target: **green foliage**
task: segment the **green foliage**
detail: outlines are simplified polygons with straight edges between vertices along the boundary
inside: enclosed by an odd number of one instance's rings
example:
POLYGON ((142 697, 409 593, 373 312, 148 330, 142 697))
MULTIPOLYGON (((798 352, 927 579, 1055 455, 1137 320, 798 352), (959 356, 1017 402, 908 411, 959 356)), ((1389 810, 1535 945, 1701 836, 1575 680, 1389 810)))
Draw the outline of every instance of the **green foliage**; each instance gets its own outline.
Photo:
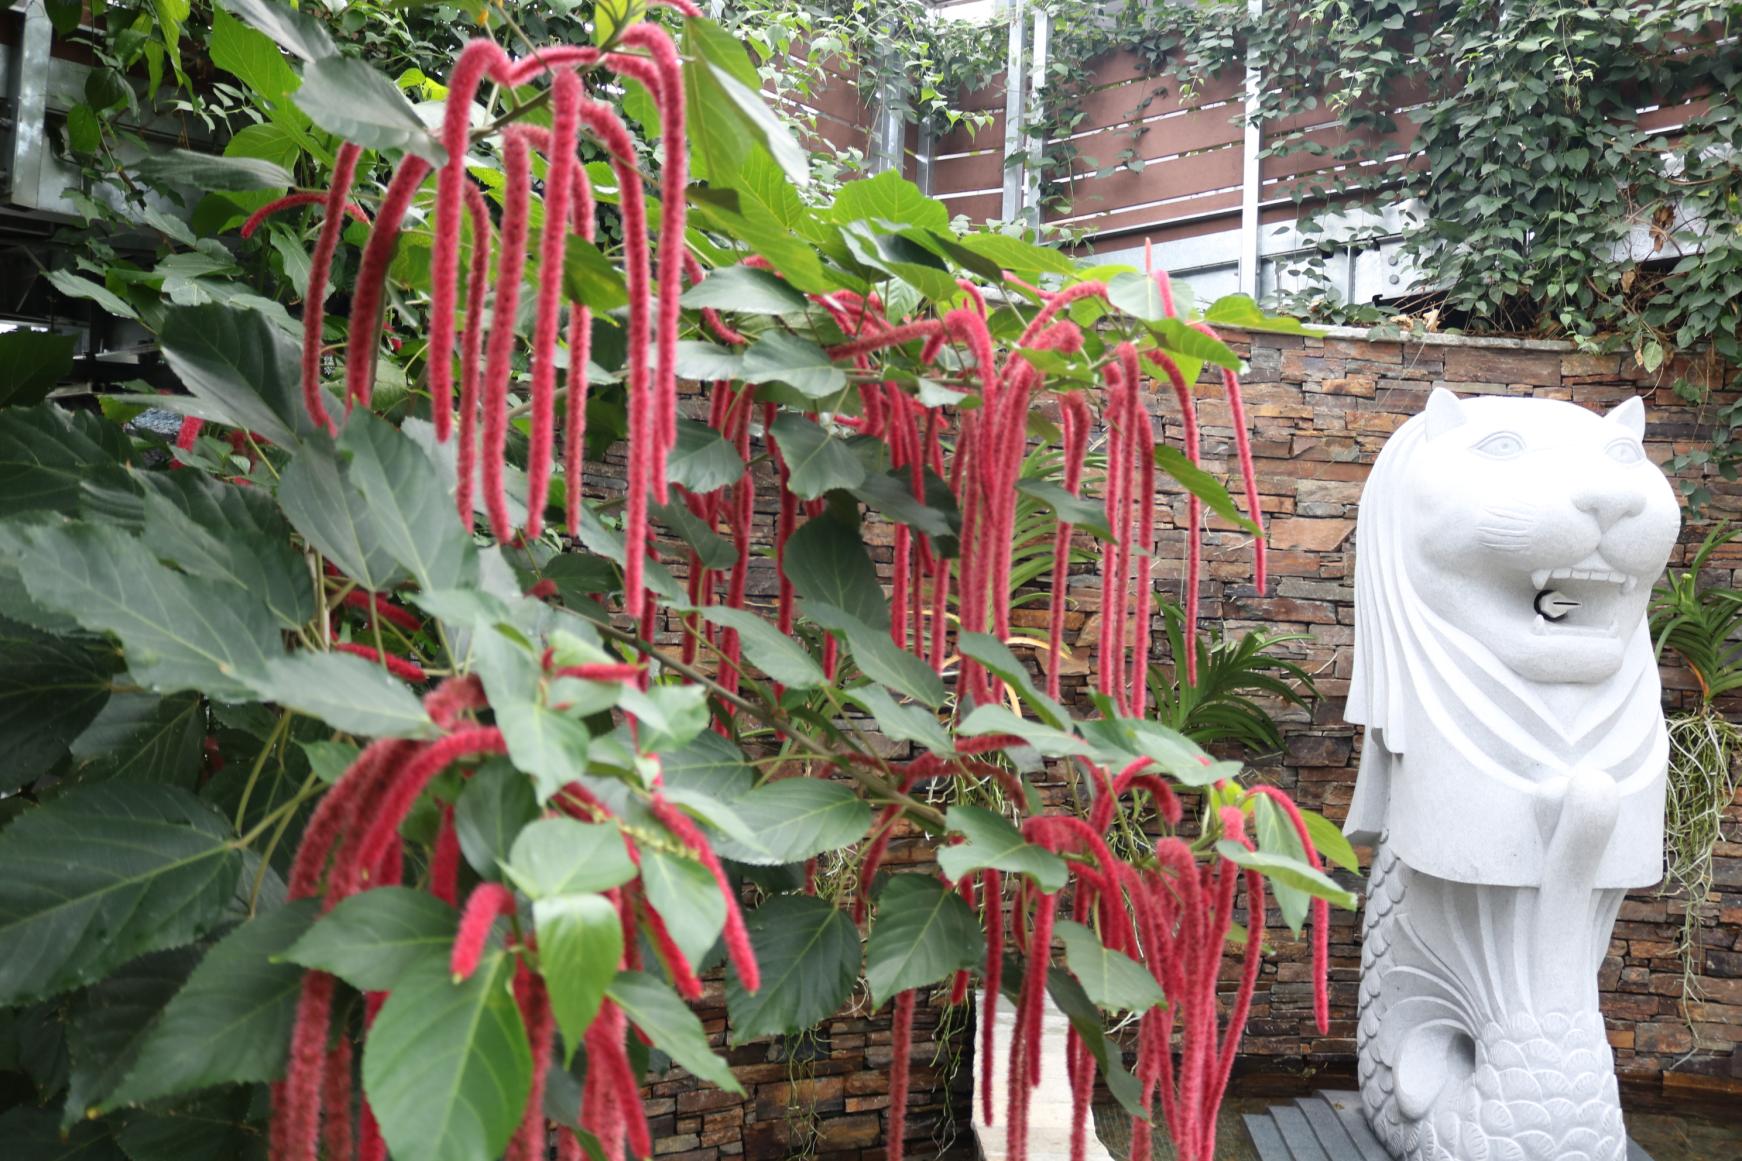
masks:
MULTIPOLYGON (((1277 705, 1306 707, 1318 696, 1310 674, 1283 651, 1294 642, 1310 639, 1310 634, 1249 631, 1235 636, 1213 626, 1196 637, 1197 681, 1188 681, 1184 667, 1176 661, 1171 670, 1152 665, 1148 675, 1154 719, 1204 745, 1227 741, 1238 742, 1253 756, 1279 753, 1284 742, 1272 712, 1253 698, 1264 698, 1277 705)), ((1172 657, 1179 660, 1185 656, 1184 617, 1177 605, 1162 605, 1172 657)))

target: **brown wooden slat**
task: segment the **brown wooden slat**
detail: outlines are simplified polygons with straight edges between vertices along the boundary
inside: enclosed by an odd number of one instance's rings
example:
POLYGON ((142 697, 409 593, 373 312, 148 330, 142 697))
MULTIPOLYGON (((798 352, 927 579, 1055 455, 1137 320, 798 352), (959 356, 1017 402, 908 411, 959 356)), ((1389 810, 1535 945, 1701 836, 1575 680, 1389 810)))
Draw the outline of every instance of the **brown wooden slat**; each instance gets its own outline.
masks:
POLYGON ((933 170, 933 190, 937 193, 953 193, 1001 188, 1004 180, 1004 156, 1001 149, 985 153, 936 161, 933 170))
POLYGON ((1172 74, 1161 73, 1126 83, 1104 85, 1085 95, 1078 106, 1084 114, 1083 120, 1074 128, 1079 131, 1127 123, 1134 117, 1152 117, 1172 112, 1240 101, 1243 89, 1239 73, 1226 74, 1193 87, 1189 94, 1182 94, 1182 86, 1172 74))
POLYGON ((993 117, 989 123, 976 129, 964 121, 938 138, 935 147, 938 155, 954 154, 1002 146, 1004 138, 1004 116, 1000 113, 993 117))
POLYGON ((1136 173, 1125 170, 1103 177, 1093 177, 1078 181, 1074 188, 1074 211, 1078 213, 1110 211, 1161 200, 1194 196, 1241 185, 1244 155, 1239 147, 1231 145, 1219 149, 1149 164, 1136 173))
POLYGON ((994 219, 1000 216, 1002 209, 1002 194, 1000 192, 970 195, 961 197, 940 198, 952 217, 958 214, 964 214, 974 221, 984 221, 994 219))
POLYGON ((1218 106, 1164 118, 1137 126, 1142 132, 1134 136, 1132 127, 1117 127, 1074 138, 1071 142, 1081 154, 1097 158, 1104 165, 1123 151, 1134 147, 1145 160, 1157 160, 1182 153, 1211 149, 1243 141, 1244 130, 1231 119, 1238 114, 1238 106, 1218 106))
MULTIPOLYGON (((1205 229, 1196 232, 1208 233, 1238 224, 1240 209, 1240 191, 1234 190, 1188 198, 1162 206, 1139 207, 1092 215, 1071 224, 1101 233, 1138 229, 1184 218, 1195 218, 1201 215, 1220 215, 1219 219, 1205 229)), ((1078 215, 1048 212, 1047 221, 1074 219, 1078 215)))

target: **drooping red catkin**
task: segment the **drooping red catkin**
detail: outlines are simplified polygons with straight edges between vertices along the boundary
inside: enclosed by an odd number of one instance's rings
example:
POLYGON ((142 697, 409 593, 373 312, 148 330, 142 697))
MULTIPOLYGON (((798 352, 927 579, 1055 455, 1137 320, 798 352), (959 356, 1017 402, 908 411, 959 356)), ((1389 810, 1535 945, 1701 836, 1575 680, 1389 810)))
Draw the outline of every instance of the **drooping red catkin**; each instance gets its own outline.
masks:
POLYGON ((553 675, 560 677, 573 677, 586 680, 616 682, 626 682, 638 680, 645 670, 641 665, 630 663, 586 663, 578 665, 558 668, 553 675))
MULTIPOLYGON (((671 934, 663 916, 645 897, 645 893, 638 890, 634 894, 659 958, 665 965, 674 987, 682 997, 688 1000, 699 999, 703 992, 703 986, 684 952, 671 934)), ((625 930, 625 938, 633 946, 633 931, 625 930)))
POLYGON ((424 670, 413 661, 390 654, 384 654, 373 647, 351 642, 332 642, 332 650, 351 654, 381 665, 392 675, 408 682, 421 683, 428 679, 424 670))
POLYGON ((370 403, 377 361, 385 281, 405 214, 431 167, 427 161, 410 154, 401 161, 386 190, 359 263, 358 273, 351 298, 350 327, 346 350, 346 405, 370 403))
POLYGON ((454 809, 450 803, 442 806, 441 821, 433 848, 430 863, 430 893, 451 906, 457 906, 458 894, 458 876, 461 851, 456 828, 454 809))
MULTIPOLYGON (((1202 505, 1196 493, 1187 493, 1187 570, 1184 595, 1184 660, 1187 682, 1196 684, 1197 676, 1197 635, 1199 612, 1202 547, 1202 505)), ((1195 399, 1176 362, 1164 351, 1156 349, 1148 353, 1149 360, 1163 371, 1174 391, 1182 419, 1182 440, 1189 463, 1197 466, 1200 461, 1200 439, 1195 399)))
POLYGON ((625 1051, 625 1022, 620 1008, 607 998, 583 1038, 589 1063, 583 1086, 580 1119, 582 1126, 595 1136, 607 1161, 622 1161, 625 1111, 621 1105, 621 1093, 614 1067, 615 1057, 625 1051))
POLYGON ((906 1130, 906 1109, 909 1091, 913 1020, 916 994, 914 988, 899 992, 895 998, 892 1029, 892 1049, 889 1116, 886 1138, 886 1161, 903 1161, 906 1130))
MULTIPOLYGON (((249 239, 265 220, 284 210, 301 206, 327 202, 329 194, 316 191, 303 191, 286 195, 270 202, 253 213, 247 218, 240 230, 241 237, 249 239)), ((344 214, 365 225, 369 224, 369 218, 362 208, 355 203, 347 202, 341 207, 344 214)))
MULTIPOLYGON (((464 182, 464 203, 471 230, 472 244, 468 269, 465 329, 461 341, 461 386, 459 400, 456 507, 465 526, 472 526, 477 468, 478 387, 486 329, 485 305, 488 293, 492 234, 489 216, 482 193, 474 183, 464 182)), ((435 374, 436 360, 429 361, 433 413, 437 418, 438 436, 448 424, 442 417, 450 412, 451 374, 437 383, 435 374)))
POLYGON ((382 598, 365 590, 355 588, 348 591, 342 599, 342 604, 359 609, 371 616, 376 617, 408 633, 415 633, 421 629, 422 623, 415 614, 389 603, 382 598))
POLYGON ((982 1120, 989 1126, 994 1123, 993 1071, 991 1063, 995 1049, 995 1013, 1002 980, 1002 964, 1004 941, 1005 917, 1001 875, 997 870, 987 869, 981 872, 982 913, 986 939, 985 988, 980 1021, 979 1065, 981 1077, 982 1120))
MULTIPOLYGON (((1329 903, 1321 898, 1313 898, 1311 905, 1314 966, 1313 970, 1315 1023, 1321 1036, 1328 1033, 1328 948, 1329 903)), ((1288 817, 1308 863, 1315 870, 1323 870, 1323 862, 1313 843, 1304 819, 1298 807, 1288 795, 1276 787, 1265 785, 1249 787, 1249 793, 1264 796, 1276 804, 1288 817)))
POLYGON ((505 1161, 546 1161, 547 1151, 546 1119, 544 1109, 547 1069, 553 1055, 555 1028, 549 997, 544 981, 522 962, 517 963, 513 986, 515 997, 527 1035, 533 1064, 531 1080, 521 1125, 510 1142, 505 1161))
POLYGON ((530 143, 523 127, 511 125, 504 133, 503 156, 505 177, 494 307, 487 345, 483 389, 483 440, 481 448, 484 498, 493 536, 506 543, 513 534, 504 476, 508 423, 508 390, 520 292, 526 257, 530 187, 530 143))
POLYGON ((177 449, 185 451, 191 450, 203 428, 205 421, 197 417, 189 415, 184 417, 181 422, 174 443, 177 449))
POLYGON ((325 972, 311 971, 304 975, 295 1018, 286 1074, 281 1093, 282 1101, 273 1113, 274 1161, 315 1161, 319 1144, 323 1071, 335 978, 325 972))
POLYGON ((447 679, 423 697, 424 710, 442 730, 453 731, 459 723, 459 715, 467 711, 486 708, 487 702, 481 680, 474 673, 447 679))
MULTIPOLYGON (((1254 541, 1255 586, 1261 595, 1267 586, 1267 548, 1263 531, 1263 519, 1240 381, 1235 371, 1224 368, 1221 375, 1229 408, 1248 506, 1248 516, 1259 529, 1254 541)), ((1205 322, 1192 323, 1193 328, 1213 339, 1220 340, 1217 332, 1205 322)))
MULTIPOLYGON (((463 222, 463 191, 471 184, 466 173, 466 159, 470 150, 470 124, 476 90, 486 73, 506 71, 508 64, 506 55, 492 40, 480 37, 465 44, 447 78, 448 93, 441 138, 448 159, 438 176, 431 278, 430 344, 427 365, 434 423, 439 441, 448 439, 452 393, 452 367, 458 287, 460 241, 463 222)), ((474 214, 474 270, 481 236, 474 214)), ((474 331, 482 326, 468 304, 468 328, 474 331)), ((475 357, 462 356, 462 368, 474 365, 475 357)), ((462 508, 462 518, 469 518, 470 512, 462 508)))
POLYGON ((726 905, 724 936, 729 958, 747 992, 757 992, 760 987, 760 972, 736 893, 711 845, 697 827, 665 797, 656 777, 649 805, 656 818, 696 855, 711 874, 726 905))
MULTIPOLYGON (((566 527, 570 536, 578 536, 581 524, 583 459, 585 443, 592 319, 589 308, 577 301, 570 304, 569 354, 564 429, 564 470, 566 527)), ((595 206, 590 181, 583 167, 573 170, 573 191, 572 215, 576 229, 584 241, 592 242, 595 235, 595 206)))
POLYGON ((344 1161, 352 1156, 352 1129, 353 1049, 350 1037, 342 1032, 329 1050, 325 1064, 323 1100, 325 1111, 322 1129, 322 1145, 325 1157, 331 1161, 344 1161))
MULTIPOLYGON (((1060 698, 1065 604, 1069 572, 1069 553, 1073 530, 1071 522, 1061 517, 1055 533, 1053 585, 1049 598, 1048 642, 1049 662, 1047 669, 1048 695, 1055 699, 1060 698)), ((1090 421, 1088 405, 1079 392, 1070 392, 1060 399, 1066 491, 1073 495, 1079 494, 1090 421)))
POLYGON ((398 842, 398 828, 428 783, 450 765, 467 757, 506 754, 507 747, 500 730, 494 727, 475 727, 460 730, 422 748, 400 768, 394 771, 385 788, 376 798, 356 846, 356 856, 351 867, 339 867, 341 881, 334 888, 341 895, 355 889, 355 879, 362 869, 374 866, 389 843, 398 842))
POLYGON ((361 150, 358 146, 345 142, 337 151, 322 224, 311 258, 303 309, 303 348, 301 357, 302 389, 305 406, 313 421, 335 433, 337 429, 327 410, 321 389, 322 346, 325 318, 324 305, 331 268, 344 223, 342 208, 346 205, 361 150))
POLYGON ((485 882, 475 887, 466 902, 451 950, 450 969, 457 982, 469 977, 476 968, 495 922, 499 918, 514 915, 516 905, 513 892, 499 883, 485 882))
POLYGON ((555 74, 552 86, 553 121, 548 144, 549 167, 545 184, 544 221, 540 242, 540 277, 536 293, 537 310, 532 355, 531 410, 526 535, 534 539, 541 534, 554 446, 556 357, 563 294, 563 264, 567 243, 574 174, 579 168, 575 147, 579 123, 578 105, 581 98, 581 81, 565 69, 555 74))

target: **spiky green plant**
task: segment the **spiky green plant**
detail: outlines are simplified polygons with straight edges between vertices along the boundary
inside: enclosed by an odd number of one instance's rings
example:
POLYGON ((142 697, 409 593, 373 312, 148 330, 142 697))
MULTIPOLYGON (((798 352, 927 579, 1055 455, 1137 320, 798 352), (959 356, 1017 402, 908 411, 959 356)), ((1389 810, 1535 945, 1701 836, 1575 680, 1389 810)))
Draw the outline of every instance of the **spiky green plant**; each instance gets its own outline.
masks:
POLYGON ((1685 570, 1671 571, 1653 592, 1649 621, 1659 656, 1671 651, 1683 661, 1699 684, 1699 705, 1667 718, 1670 747, 1665 818, 1666 874, 1661 894, 1681 892, 1686 901, 1678 948, 1683 970, 1682 1007, 1686 1018, 1688 1002, 1700 997, 1701 929, 1706 900, 1713 884, 1712 850, 1722 838, 1723 813, 1737 790, 1736 758, 1742 731, 1713 706, 1717 699, 1742 687, 1742 591, 1700 585, 1700 573, 1717 549, 1737 537, 1738 529, 1720 527, 1707 536, 1685 570))
MULTIPOLYGON (((1279 752, 1284 744, 1278 724, 1257 698, 1268 697, 1289 705, 1305 707, 1319 695, 1309 672, 1278 650, 1311 635, 1303 633, 1270 633, 1259 630, 1233 635, 1218 626, 1209 626, 1197 636, 1197 682, 1186 682, 1183 666, 1150 666, 1148 680, 1153 706, 1151 717, 1206 746, 1219 741, 1234 741, 1245 747, 1253 757, 1279 752)), ((1176 605, 1162 605, 1173 658, 1182 658, 1185 650, 1182 612, 1176 605)))

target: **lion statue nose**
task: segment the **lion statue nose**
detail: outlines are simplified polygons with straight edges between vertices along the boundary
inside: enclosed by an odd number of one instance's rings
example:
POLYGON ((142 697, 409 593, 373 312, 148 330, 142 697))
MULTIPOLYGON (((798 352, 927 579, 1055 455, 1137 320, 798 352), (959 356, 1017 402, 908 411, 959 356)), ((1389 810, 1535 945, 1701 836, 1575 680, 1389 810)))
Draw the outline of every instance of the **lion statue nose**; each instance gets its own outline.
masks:
POLYGON ((1639 514, 1644 508, 1647 499, 1642 491, 1636 489, 1596 486, 1583 487, 1576 490, 1572 498, 1575 508, 1593 515, 1604 532, 1622 518, 1639 514))

